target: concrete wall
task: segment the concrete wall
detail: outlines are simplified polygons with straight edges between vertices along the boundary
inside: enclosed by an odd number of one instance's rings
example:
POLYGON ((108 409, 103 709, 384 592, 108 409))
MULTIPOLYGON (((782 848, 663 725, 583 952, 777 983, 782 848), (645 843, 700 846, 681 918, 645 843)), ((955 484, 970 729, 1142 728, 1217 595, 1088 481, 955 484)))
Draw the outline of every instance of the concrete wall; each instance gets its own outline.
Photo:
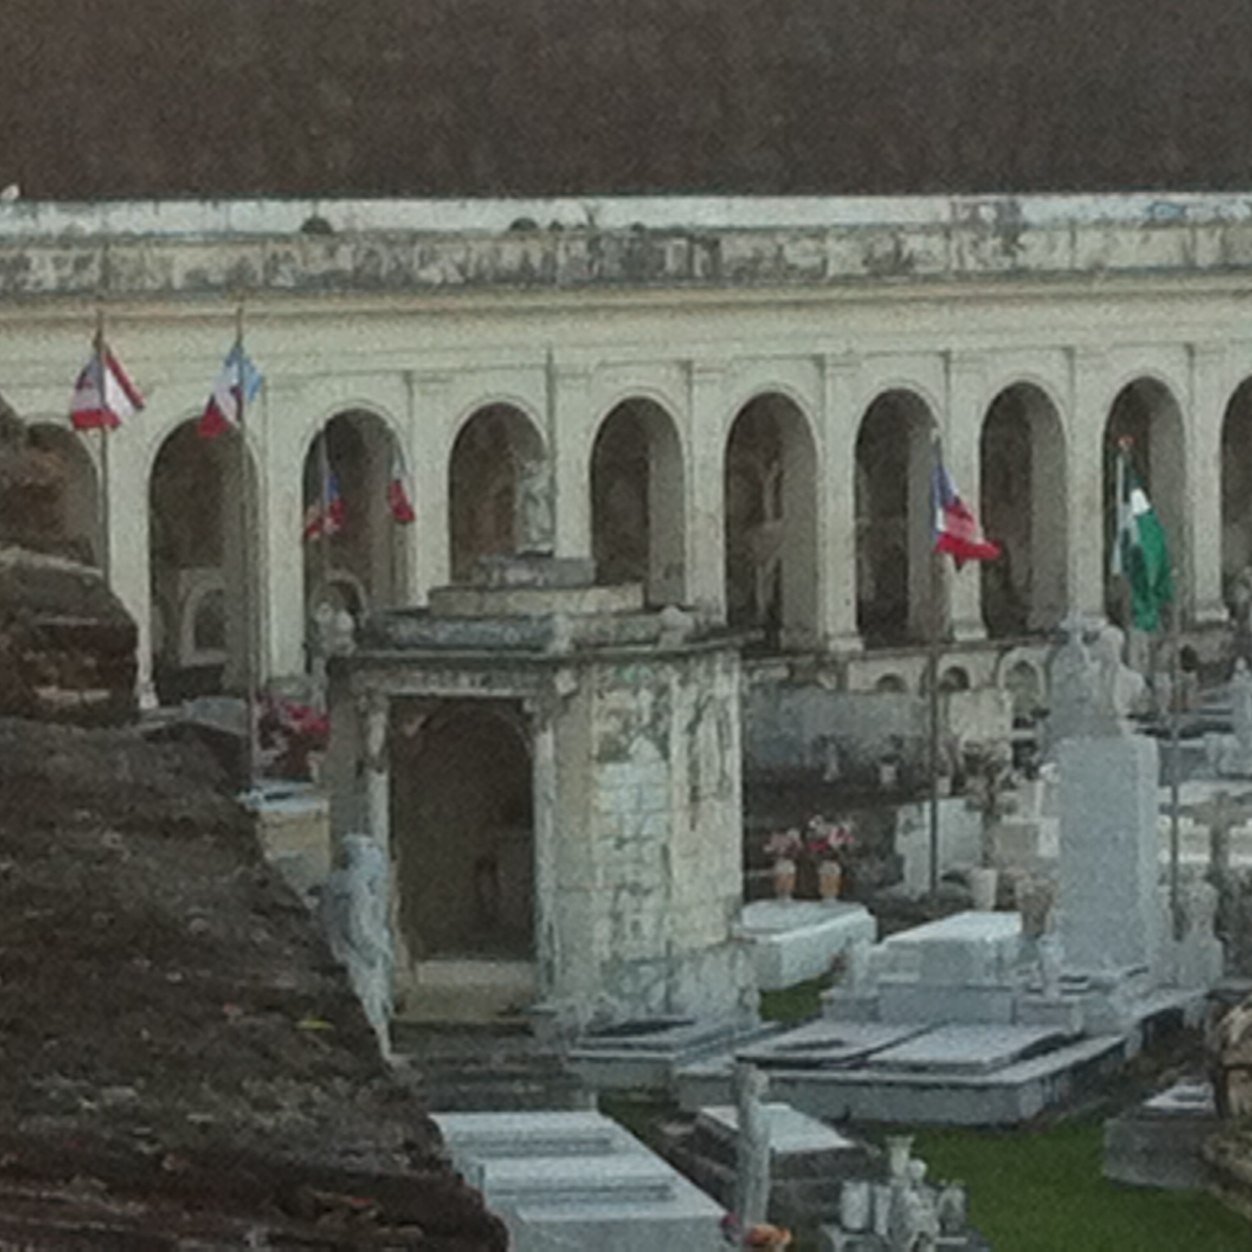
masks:
MULTIPOLYGON (((98 294, 104 292, 108 337, 148 398, 148 408, 110 439, 112 583, 145 634, 140 653, 146 671, 151 623, 147 501, 149 476, 162 441, 200 409, 233 332, 235 294, 245 289, 248 343, 267 380, 248 427, 260 471, 256 507, 263 671, 276 678, 302 670, 305 626, 301 472, 316 430, 337 412, 371 413, 391 432, 411 471, 418 525, 395 554, 398 584, 418 603, 450 573, 449 473, 452 444, 471 415, 489 404, 509 403, 536 426, 549 456, 558 554, 591 554, 590 455, 599 421, 624 398, 652 399, 672 418, 681 456, 683 516, 666 523, 682 544, 683 585, 672 593, 718 616, 726 606, 725 449, 734 418, 757 395, 783 396, 803 424, 814 471, 783 454, 784 512, 815 520, 801 551, 788 543, 784 582, 806 620, 787 620, 787 638, 846 656, 858 652, 854 446, 862 415, 886 391, 913 394, 943 432, 948 465, 965 496, 979 500, 979 435, 992 401, 1011 384, 1028 383, 1050 404, 1048 447, 1035 449, 1032 532, 1062 544, 1062 564, 1039 583, 1050 616, 1063 606, 1099 613, 1104 606, 1102 462, 1108 416, 1126 384, 1148 378, 1179 415, 1176 454, 1162 480, 1184 520, 1172 533, 1194 622, 1223 621, 1220 443, 1226 404, 1252 367, 1243 288, 1252 242, 1246 206, 1223 198, 1018 200, 622 202, 613 211, 657 223, 653 228, 507 232, 501 206, 322 205, 342 232, 325 238, 297 234, 291 206, 0 206, 0 393, 28 420, 64 421, 70 384, 88 352, 98 294), (686 214, 702 228, 664 227, 686 214)), ((970 568, 945 579, 950 621, 958 641, 983 633, 979 572, 970 568)))

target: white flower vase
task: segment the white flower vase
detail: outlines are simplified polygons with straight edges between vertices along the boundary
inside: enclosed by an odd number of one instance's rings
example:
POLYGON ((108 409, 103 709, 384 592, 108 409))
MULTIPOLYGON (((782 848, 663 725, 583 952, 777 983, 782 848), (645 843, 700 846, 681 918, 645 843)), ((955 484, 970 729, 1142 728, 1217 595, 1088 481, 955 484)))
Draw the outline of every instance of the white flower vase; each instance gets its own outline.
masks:
POLYGON ((779 858, 774 861, 773 870, 773 883, 775 898, 781 901, 790 901, 794 894, 796 883, 797 869, 795 861, 787 858, 779 858))

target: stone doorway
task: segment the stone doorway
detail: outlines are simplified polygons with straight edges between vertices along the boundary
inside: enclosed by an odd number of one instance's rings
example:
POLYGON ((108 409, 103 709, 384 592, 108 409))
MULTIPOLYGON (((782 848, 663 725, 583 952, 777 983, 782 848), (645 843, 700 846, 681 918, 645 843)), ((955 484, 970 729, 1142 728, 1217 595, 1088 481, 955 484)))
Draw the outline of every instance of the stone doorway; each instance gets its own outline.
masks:
POLYGON ((401 956, 397 978, 398 1001, 407 1016, 451 1018, 487 1017, 523 1007, 535 997, 535 876, 533 775, 528 722, 518 700, 469 699, 432 702, 400 700, 393 706, 391 831, 396 872, 397 946, 401 956))

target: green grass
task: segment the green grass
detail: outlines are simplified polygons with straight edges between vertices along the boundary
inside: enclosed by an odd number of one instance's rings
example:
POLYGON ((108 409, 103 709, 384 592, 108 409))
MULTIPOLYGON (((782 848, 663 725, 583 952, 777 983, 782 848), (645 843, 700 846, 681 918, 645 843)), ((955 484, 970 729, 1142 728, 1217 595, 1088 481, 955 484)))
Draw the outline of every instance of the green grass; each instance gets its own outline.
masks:
POLYGON ((763 1020, 785 1024, 801 1022, 819 1014, 821 1010, 821 993, 830 987, 833 981, 830 975, 820 977, 782 990, 762 992, 760 996, 760 1014, 763 1020))
POLYGON ((1038 1133, 981 1133, 961 1131, 919 1131, 914 1150, 928 1162, 931 1180, 961 1179, 969 1189, 971 1219, 999 1252, 1248 1252, 1252 1247, 1252 1226, 1203 1193, 1170 1192, 1122 1187, 1104 1180, 1101 1173, 1102 1131, 1100 1122, 1084 1121, 1061 1124, 1038 1133))

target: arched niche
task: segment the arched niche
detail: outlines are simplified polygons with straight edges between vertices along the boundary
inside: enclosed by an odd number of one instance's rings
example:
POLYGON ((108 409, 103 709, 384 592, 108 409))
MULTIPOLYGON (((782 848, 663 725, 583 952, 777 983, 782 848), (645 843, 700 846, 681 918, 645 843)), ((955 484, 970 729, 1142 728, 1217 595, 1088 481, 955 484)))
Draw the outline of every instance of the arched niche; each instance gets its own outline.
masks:
POLYGON ((816 447, 808 421, 796 403, 782 394, 768 393, 755 397, 738 412, 730 429, 725 450, 725 568, 727 612, 730 625, 762 629, 767 649, 813 646, 817 637, 817 548, 816 447))
POLYGON ((1223 414, 1221 438, 1221 563, 1224 597, 1231 610, 1239 609, 1244 598, 1252 588, 1247 584, 1252 583, 1252 379, 1247 379, 1235 390, 1223 414))
POLYGON ((877 396, 862 417, 855 446, 857 627, 868 648, 925 642, 929 634, 933 525, 931 494, 933 416, 925 401, 914 392, 898 388, 877 396))
POLYGON ((515 701, 450 700, 411 719, 402 701, 394 711, 397 724, 410 719, 415 733, 393 736, 391 827, 393 852, 398 872, 399 921, 406 953, 413 962, 453 958, 529 961, 534 957, 534 817, 532 760, 525 715, 515 701))
POLYGON ((684 598, 684 483, 681 444, 672 418, 662 406, 647 398, 631 398, 616 405, 602 422, 593 445, 590 468, 592 543, 597 579, 601 583, 641 582, 651 604, 681 603, 684 598))
POLYGON ((1125 440, 1129 441, 1129 458, 1165 531, 1166 540, 1175 569, 1185 546, 1185 497, 1187 473, 1184 428, 1181 410, 1171 391, 1157 379, 1146 377, 1129 382, 1116 396, 1106 421, 1103 465, 1105 598, 1107 615, 1120 626, 1129 627, 1129 601, 1124 579, 1111 574, 1111 558, 1117 523, 1116 466, 1119 445, 1125 440))
POLYGON ((254 681, 260 661, 259 639, 262 599, 258 569, 256 465, 235 431, 209 441, 199 436, 195 419, 178 425, 163 441, 154 460, 149 481, 149 553, 153 614, 153 671, 157 695, 164 704, 194 695, 243 690, 247 673, 249 631, 254 681), (216 589, 222 593, 224 605, 223 648, 201 651, 196 648, 195 616, 202 607, 205 594, 216 589), (250 493, 246 529, 242 492, 250 493), (245 592, 246 571, 251 577, 250 595, 245 592), (247 606, 251 606, 251 623, 243 620, 247 606))
POLYGON ((320 599, 329 598, 340 608, 336 585, 353 587, 354 617, 371 608, 395 607, 406 603, 413 525, 401 524, 393 513, 390 489, 393 477, 399 471, 407 495, 413 488, 395 434, 385 420, 369 410, 356 409, 342 412, 329 419, 313 439, 306 454, 302 474, 303 507, 307 524, 318 518, 331 494, 330 481, 336 482, 340 500, 338 523, 329 535, 306 533, 303 552, 306 614, 310 616, 320 599))
POLYGON ((543 440, 531 419, 517 407, 499 402, 476 410, 460 428, 452 448, 449 464, 449 522, 451 570, 453 582, 468 580, 479 558, 531 551, 551 551, 553 522, 550 478, 543 440))
POLYGON ((987 534, 1001 544, 1003 554, 997 560, 980 564, 984 621, 991 637, 1009 637, 1053 629, 1065 615, 1067 600, 1067 526, 1065 437, 1060 417, 1048 396, 1033 384, 1019 383, 1000 391, 989 407, 983 421, 980 442, 981 520, 987 534))

